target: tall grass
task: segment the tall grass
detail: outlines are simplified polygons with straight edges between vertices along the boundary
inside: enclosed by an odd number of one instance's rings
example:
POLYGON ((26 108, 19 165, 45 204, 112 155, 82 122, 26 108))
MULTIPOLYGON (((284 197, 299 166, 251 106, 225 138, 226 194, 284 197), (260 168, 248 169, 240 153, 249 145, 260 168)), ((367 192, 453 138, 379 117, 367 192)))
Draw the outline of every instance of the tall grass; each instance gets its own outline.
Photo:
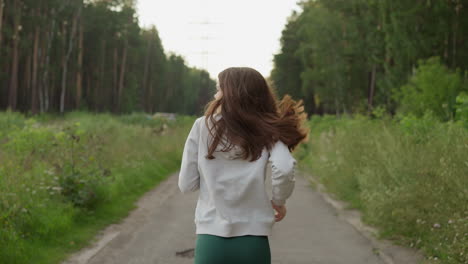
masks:
POLYGON ((143 114, 120 116, 74 112, 62 117, 48 115, 27 119, 19 113, 0 113, 0 263, 57 263, 65 258, 67 254, 85 246, 98 230, 122 218, 134 207, 134 203, 141 195, 178 168, 185 138, 195 118, 181 117, 173 123, 160 119, 154 120, 143 114))
POLYGON ((429 259, 436 259, 443 263, 468 263, 468 131, 461 124, 439 122, 429 116, 419 119, 410 116, 394 119, 371 120, 364 117, 346 118, 340 119, 330 116, 315 117, 310 121, 311 133, 310 141, 298 154, 303 161, 302 166, 322 182, 333 193, 341 199, 348 201, 352 207, 362 210, 364 221, 380 229, 382 237, 390 238, 401 244, 422 249, 429 259))

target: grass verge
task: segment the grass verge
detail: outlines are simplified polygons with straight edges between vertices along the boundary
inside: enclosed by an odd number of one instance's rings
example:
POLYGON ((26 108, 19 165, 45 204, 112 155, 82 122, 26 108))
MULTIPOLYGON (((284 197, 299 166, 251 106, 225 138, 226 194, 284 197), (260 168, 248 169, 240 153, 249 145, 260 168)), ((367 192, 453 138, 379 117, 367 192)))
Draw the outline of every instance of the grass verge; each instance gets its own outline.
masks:
POLYGON ((310 122, 311 131, 310 142, 302 146, 296 155, 301 161, 302 168, 311 173, 339 198, 348 202, 354 208, 360 209, 363 213, 363 221, 378 228, 381 236, 402 245, 422 249, 428 259, 448 263, 468 263, 468 130, 460 124, 439 122, 429 116, 419 119, 408 116, 394 119, 385 118, 372 120, 364 117, 344 118, 326 116, 313 118, 310 122))
POLYGON ((58 263, 66 258, 68 254, 86 246, 99 230, 126 217, 140 196, 153 188, 170 174, 178 169, 183 148, 184 140, 194 121, 194 117, 181 117, 172 122, 161 119, 154 119, 143 114, 136 114, 121 116, 72 112, 63 117, 44 115, 29 119, 18 113, 4 112, 0 114, 0 258, 3 263, 58 263))

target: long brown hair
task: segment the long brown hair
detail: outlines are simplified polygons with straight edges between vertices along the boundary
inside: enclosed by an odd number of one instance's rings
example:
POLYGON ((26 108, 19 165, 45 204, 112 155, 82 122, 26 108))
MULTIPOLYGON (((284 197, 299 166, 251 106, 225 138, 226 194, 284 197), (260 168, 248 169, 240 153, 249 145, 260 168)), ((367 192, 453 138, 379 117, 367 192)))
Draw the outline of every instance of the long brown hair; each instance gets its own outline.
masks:
POLYGON ((206 158, 214 159, 213 153, 221 142, 224 146, 221 151, 229 151, 236 145, 242 149, 242 158, 254 161, 260 157, 265 146, 269 151, 278 139, 286 144, 291 152, 301 142, 307 139, 309 130, 303 124, 307 117, 301 100, 297 103, 287 94, 281 101, 277 100, 275 94, 267 83, 264 77, 256 70, 246 67, 230 67, 219 73, 219 87, 222 93, 222 97, 214 100, 207 104, 205 115, 205 122, 213 139, 209 145, 206 158), (219 111, 222 117, 216 120, 215 116, 219 111), (222 141, 227 138, 227 145, 222 141))

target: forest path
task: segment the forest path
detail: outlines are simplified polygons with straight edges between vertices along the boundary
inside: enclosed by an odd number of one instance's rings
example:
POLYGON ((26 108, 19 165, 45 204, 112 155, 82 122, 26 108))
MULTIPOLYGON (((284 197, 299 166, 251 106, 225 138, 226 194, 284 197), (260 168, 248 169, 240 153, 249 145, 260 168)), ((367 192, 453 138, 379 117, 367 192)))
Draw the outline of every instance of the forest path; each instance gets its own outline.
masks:
MULTIPOLYGON (((97 238, 93 246, 86 248, 75 254, 65 263, 72 264, 184 264, 193 263, 193 249, 195 245, 195 225, 193 221, 198 192, 182 195, 177 186, 177 174, 174 174, 154 189, 143 196, 138 202, 138 207, 125 219, 121 223, 109 226, 97 238)), ((287 202, 288 214, 283 221, 275 224, 270 241, 273 264, 376 264, 391 263, 376 255, 377 251, 370 240, 345 220, 337 210, 326 201, 320 193, 312 189, 308 181, 302 176, 296 176, 296 187, 292 196, 287 202)), ((396 263, 417 263, 411 261, 395 262, 396 263)))

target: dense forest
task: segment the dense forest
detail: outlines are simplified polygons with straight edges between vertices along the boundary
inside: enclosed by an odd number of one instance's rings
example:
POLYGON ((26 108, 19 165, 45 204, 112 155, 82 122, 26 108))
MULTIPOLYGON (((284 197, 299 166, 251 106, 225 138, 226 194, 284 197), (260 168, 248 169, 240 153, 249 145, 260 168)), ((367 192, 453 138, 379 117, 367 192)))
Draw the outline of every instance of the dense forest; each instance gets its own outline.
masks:
POLYGON ((152 113, 158 111, 191 114, 199 113, 215 88, 215 83, 206 71, 188 67, 181 56, 165 53, 158 35, 156 28, 143 29, 139 26, 134 0, 0 0, 0 110, 8 109, 30 113, 57 112, 61 113, 75 109, 92 111, 122 113, 141 111, 152 113))
POLYGON ((340 114, 372 111, 377 106, 391 113, 399 109, 414 110, 414 106, 421 103, 423 110, 431 109, 443 119, 451 118, 456 97, 461 96, 462 90, 467 91, 468 49, 468 2, 463 0, 427 0, 419 1, 397 0, 311 0, 300 3, 303 10, 292 15, 282 33, 281 42, 281 50, 274 58, 274 68, 270 76, 280 94, 289 93, 298 98, 304 98, 306 107, 309 113, 325 113, 340 114), (444 105, 445 109, 437 109, 444 105))

